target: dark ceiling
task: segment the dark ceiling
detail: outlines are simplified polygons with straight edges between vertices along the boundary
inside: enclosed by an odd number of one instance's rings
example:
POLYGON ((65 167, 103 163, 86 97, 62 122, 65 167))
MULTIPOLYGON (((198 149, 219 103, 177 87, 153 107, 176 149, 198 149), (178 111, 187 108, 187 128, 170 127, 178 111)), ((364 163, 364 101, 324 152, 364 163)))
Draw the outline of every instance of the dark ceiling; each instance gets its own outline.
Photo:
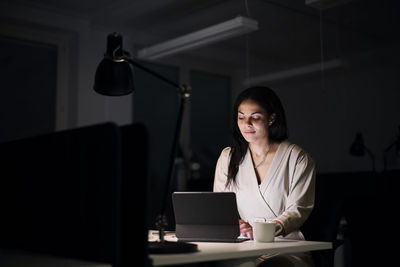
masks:
POLYGON ((235 17, 239 15, 251 17, 259 22, 259 30, 250 34, 247 39, 242 36, 192 51, 179 54, 181 58, 206 61, 233 69, 243 69, 247 61, 254 69, 277 70, 319 62, 322 56, 326 60, 381 44, 399 39, 399 4, 394 1, 348 0, 328 0, 334 6, 323 10, 305 4, 306 0, 161 0, 142 1, 122 0, 117 1, 109 0, 1 0, 15 4, 38 7, 49 11, 89 21, 91 27, 107 31, 118 31, 133 37, 133 41, 137 49, 173 38, 235 17))

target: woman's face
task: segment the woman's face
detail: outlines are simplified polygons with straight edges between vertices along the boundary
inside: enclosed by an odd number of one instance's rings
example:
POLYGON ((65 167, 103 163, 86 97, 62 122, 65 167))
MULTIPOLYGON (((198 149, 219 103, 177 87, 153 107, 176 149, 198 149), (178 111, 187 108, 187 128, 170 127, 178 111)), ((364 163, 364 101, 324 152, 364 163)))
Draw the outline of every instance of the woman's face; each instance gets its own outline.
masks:
POLYGON ((247 99, 240 104, 238 108, 238 116, 237 123, 241 133, 245 140, 249 143, 265 142, 268 138, 268 129, 269 123, 272 123, 265 109, 261 107, 258 103, 252 100, 247 99))

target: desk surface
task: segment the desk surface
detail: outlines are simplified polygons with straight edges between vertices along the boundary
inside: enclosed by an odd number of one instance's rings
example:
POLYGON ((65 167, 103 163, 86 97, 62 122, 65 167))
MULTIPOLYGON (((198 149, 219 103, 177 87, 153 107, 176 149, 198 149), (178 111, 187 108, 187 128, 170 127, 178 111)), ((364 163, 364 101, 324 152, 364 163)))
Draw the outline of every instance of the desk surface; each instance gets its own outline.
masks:
MULTIPOLYGON (((260 243, 253 241, 247 241, 240 243, 221 243, 195 242, 198 246, 199 251, 194 253, 172 254, 150 254, 149 256, 152 260, 154 266, 173 265, 201 262, 214 261, 242 260, 245 259, 251 261, 255 260, 258 256, 266 254, 283 253, 291 253, 318 250, 331 249, 332 245, 328 242, 305 241, 278 239, 271 243, 260 243)), ((38 266, 42 267, 49 266, 64 266, 62 267, 78 266, 111 267, 111 264, 104 264, 87 262, 71 259, 64 259, 50 256, 24 252, 15 251, 9 251, 0 249, 0 266, 14 267, 21 266, 38 266)), ((234 264, 228 264, 228 266, 234 266, 234 264)))
POLYGON ((256 258, 261 255, 277 253, 290 253, 330 249, 332 248, 332 244, 329 242, 305 241, 281 239, 276 239, 275 242, 269 243, 261 243, 254 241, 247 241, 240 243, 221 243, 215 242, 211 243, 205 242, 195 242, 198 246, 199 251, 194 253, 170 254, 152 254, 149 256, 152 260, 154 266, 172 265, 190 263, 212 261, 233 260, 247 258, 256 258))

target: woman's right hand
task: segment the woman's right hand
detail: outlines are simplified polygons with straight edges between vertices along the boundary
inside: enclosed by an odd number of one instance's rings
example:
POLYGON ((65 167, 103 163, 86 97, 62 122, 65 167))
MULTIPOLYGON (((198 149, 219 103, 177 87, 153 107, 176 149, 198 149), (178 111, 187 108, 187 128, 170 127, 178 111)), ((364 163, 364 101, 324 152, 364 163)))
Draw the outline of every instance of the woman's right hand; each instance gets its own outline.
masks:
POLYGON ((253 235, 252 226, 247 222, 243 220, 239 219, 240 232, 241 236, 243 236, 247 237, 251 239, 253 239, 253 235))

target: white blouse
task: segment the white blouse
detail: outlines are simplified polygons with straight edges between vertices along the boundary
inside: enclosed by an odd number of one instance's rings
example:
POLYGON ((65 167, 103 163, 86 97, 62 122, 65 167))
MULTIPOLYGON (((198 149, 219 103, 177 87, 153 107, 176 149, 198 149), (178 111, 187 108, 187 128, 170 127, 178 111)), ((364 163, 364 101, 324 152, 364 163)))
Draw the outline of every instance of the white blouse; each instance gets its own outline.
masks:
POLYGON ((268 220, 276 219, 280 221, 284 227, 286 234, 285 238, 294 239, 305 239, 299 229, 312 211, 314 204, 315 180, 315 164, 311 157, 303 150, 298 146, 287 141, 284 141, 280 143, 265 177, 259 186, 249 148, 242 163, 240 164, 236 178, 236 183, 232 183, 226 188, 228 168, 230 157, 230 147, 225 148, 222 152, 217 162, 214 183, 214 191, 218 192, 225 191, 235 192, 236 196, 239 214, 242 219, 249 222, 252 225, 255 220, 263 219, 268 220))

